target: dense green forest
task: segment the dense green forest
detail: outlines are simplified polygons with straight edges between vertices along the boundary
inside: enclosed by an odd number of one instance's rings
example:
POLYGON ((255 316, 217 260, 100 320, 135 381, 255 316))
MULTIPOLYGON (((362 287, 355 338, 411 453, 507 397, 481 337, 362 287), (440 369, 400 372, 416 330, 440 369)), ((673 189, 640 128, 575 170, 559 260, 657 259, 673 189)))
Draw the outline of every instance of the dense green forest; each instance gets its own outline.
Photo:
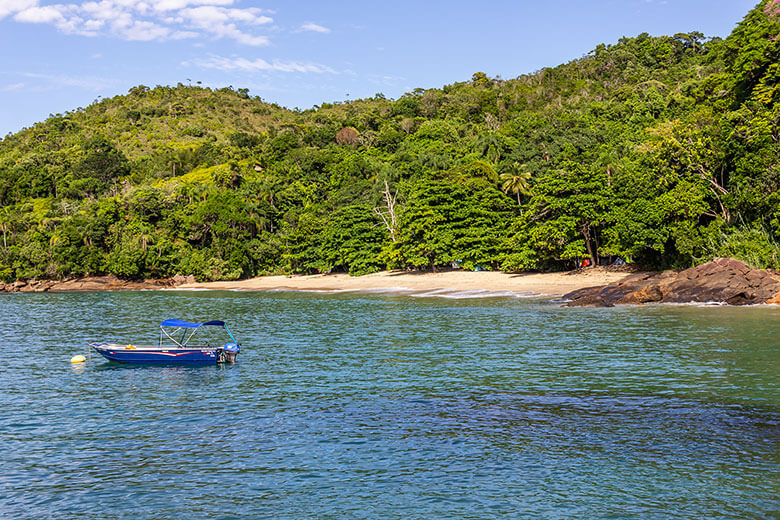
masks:
POLYGON ((619 257, 653 268, 694 265, 717 256, 733 256, 759 267, 780 268, 780 0, 763 0, 726 39, 708 38, 697 32, 656 37, 645 34, 598 47, 579 60, 506 81, 475 72, 470 80, 436 89, 418 89, 392 101, 383 96, 292 111, 250 96, 246 89, 212 89, 186 85, 131 88, 129 92, 49 119, 0 140, 0 279, 54 278, 109 273, 125 278, 164 277, 179 273, 205 280, 234 279, 269 273, 345 271, 356 275, 389 268, 435 268, 456 262, 464 269, 551 270, 572 268, 588 257, 595 264, 619 257))

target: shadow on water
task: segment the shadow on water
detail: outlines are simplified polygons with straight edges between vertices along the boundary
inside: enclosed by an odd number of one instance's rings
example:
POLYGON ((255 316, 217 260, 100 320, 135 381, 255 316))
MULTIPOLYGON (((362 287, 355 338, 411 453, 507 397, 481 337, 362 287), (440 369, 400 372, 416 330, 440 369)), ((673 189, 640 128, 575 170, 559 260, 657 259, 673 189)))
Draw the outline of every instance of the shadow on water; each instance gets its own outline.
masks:
POLYGON ((194 363, 190 365, 185 365, 173 363, 163 363, 165 362, 138 364, 116 362, 100 359, 93 359, 89 369, 97 371, 108 371, 115 370, 163 372, 188 373, 198 374, 207 371, 222 371, 234 369, 238 370, 238 364, 215 363, 209 364, 194 363))
MULTIPOLYGON (((431 433, 462 429, 472 435, 502 441, 502 445, 509 448, 524 440, 562 441, 562 446, 589 445, 626 454, 627 447, 679 459, 694 450, 699 455, 711 448, 721 455, 724 448, 739 456, 746 448, 769 453, 780 448, 780 411, 734 404, 722 404, 656 396, 636 396, 592 395, 579 392, 575 394, 534 395, 490 394, 467 398, 430 398, 409 400, 407 408, 410 417, 415 417, 426 425, 423 429, 431 433), (667 450, 673 443, 675 450, 667 450)), ((372 414, 382 416, 382 409, 375 409, 372 414)))

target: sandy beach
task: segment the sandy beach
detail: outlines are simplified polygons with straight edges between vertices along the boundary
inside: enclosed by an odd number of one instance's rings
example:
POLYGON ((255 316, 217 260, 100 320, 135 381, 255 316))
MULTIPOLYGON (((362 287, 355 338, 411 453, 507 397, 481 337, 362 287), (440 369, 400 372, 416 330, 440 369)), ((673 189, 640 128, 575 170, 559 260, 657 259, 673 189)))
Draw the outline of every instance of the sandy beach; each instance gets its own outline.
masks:
POLYGON ((240 290, 253 291, 271 290, 405 292, 421 293, 438 292, 445 294, 455 292, 466 292, 485 297, 489 293, 513 293, 530 296, 535 295, 556 297, 581 288, 602 285, 621 280, 631 273, 597 268, 562 273, 521 273, 450 271, 434 273, 428 272, 388 271, 355 277, 344 274, 273 276, 260 277, 246 280, 183 284, 177 288, 184 289, 240 290))

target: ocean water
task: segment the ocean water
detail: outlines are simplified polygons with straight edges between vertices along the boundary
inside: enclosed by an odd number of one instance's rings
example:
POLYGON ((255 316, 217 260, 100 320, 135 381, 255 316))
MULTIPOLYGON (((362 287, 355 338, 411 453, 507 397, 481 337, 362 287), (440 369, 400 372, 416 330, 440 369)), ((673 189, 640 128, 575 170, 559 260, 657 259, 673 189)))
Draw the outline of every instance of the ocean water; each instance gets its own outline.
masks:
POLYGON ((469 293, 425 296, 387 293, 201 292, 168 291, 0 295, 0 334, 4 357, 0 370, 0 519, 391 519, 516 518, 541 519, 777 519, 780 512, 780 307, 645 306, 570 310, 548 301, 469 293), (221 367, 130 366, 110 363, 94 353, 82 368, 71 367, 70 356, 87 353, 88 341, 156 342, 161 319, 225 319, 243 346, 236 365, 221 367))

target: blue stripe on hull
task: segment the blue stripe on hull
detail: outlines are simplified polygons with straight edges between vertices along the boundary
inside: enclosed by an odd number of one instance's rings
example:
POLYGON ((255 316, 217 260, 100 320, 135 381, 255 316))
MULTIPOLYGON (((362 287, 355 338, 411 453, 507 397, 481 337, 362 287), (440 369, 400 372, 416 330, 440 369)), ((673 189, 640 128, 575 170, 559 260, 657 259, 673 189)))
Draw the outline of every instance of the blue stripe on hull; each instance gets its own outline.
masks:
POLYGON ((100 349, 95 349, 108 360, 124 363, 153 363, 176 364, 216 364, 216 355, 214 351, 191 350, 171 352, 155 351, 121 350, 100 349))

